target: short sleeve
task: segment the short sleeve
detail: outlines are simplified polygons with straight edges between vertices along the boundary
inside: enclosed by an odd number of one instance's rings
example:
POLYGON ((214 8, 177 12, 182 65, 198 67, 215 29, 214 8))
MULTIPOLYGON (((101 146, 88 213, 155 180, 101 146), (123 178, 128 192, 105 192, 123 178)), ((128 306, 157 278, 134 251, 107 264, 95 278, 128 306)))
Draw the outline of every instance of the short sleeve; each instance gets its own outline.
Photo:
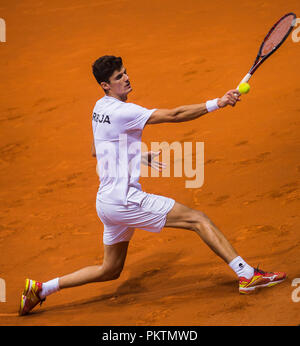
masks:
POLYGON ((126 103, 123 108, 122 111, 122 119, 123 127, 127 130, 131 131, 132 130, 143 130, 144 127, 147 121, 151 115, 156 109, 148 109, 132 103, 126 103))

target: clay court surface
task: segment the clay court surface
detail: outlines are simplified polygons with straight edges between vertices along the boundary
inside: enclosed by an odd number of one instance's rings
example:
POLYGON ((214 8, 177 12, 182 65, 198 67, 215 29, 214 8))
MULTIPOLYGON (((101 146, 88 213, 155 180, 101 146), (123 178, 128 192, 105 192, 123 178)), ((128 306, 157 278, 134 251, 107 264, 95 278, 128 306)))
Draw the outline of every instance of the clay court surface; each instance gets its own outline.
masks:
POLYGON ((0 303, 0 325, 298 325, 300 321, 300 304, 292 301, 292 280, 300 277, 300 213, 300 130, 300 93, 299 78, 300 42, 295 43, 290 36, 284 44, 256 73, 250 81, 251 90, 235 108, 228 107, 192 122, 146 126, 142 142, 205 142, 205 182, 199 189, 185 189, 186 178, 141 178, 142 188, 148 192, 168 196, 190 207, 204 211, 225 234, 243 258, 250 264, 271 271, 286 271, 289 277, 284 283, 251 296, 239 296, 236 276, 193 232, 165 228, 159 235, 137 229, 130 244, 124 271, 117 281, 88 285, 62 291, 49 297, 42 306, 23 318, 16 316, 26 277, 44 282, 88 265, 100 264, 103 257, 102 233, 103 227, 96 214, 95 203, 98 181, 95 170, 96 161, 91 155, 92 128, 91 117, 94 104, 103 94, 91 72, 91 65, 100 55, 111 54, 123 57, 133 88, 128 100, 149 108, 169 108, 186 104, 199 103, 220 96, 237 85, 250 68, 262 39, 272 24, 284 14, 291 11, 300 16, 299 0, 254 1, 126 1, 18 1, 12 0, 0 5, 0 16, 7 21, 7 43, 1 43, 0 144, 1 213, 0 218, 0 277, 6 280, 6 303, 0 303))

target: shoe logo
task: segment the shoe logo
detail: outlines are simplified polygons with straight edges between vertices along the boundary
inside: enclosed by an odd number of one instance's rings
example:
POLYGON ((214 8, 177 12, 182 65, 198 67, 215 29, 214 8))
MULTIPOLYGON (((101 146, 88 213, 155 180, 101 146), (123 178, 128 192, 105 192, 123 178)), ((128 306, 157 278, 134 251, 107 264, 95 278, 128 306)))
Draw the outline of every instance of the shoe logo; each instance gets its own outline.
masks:
POLYGON ((264 279, 270 279, 268 280, 273 281, 276 277, 276 275, 274 275, 269 277, 267 276, 268 277, 263 276, 264 279))
POLYGON ((244 268, 244 265, 241 263, 239 263, 239 268, 242 269, 244 268))

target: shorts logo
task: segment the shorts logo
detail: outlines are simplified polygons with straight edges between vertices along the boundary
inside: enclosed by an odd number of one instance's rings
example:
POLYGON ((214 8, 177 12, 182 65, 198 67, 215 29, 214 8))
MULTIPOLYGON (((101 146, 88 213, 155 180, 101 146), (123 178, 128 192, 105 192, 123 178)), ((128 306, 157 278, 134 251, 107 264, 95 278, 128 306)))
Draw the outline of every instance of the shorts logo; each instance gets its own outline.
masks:
POLYGON ((93 121, 95 121, 101 123, 106 123, 111 124, 110 119, 108 115, 101 114, 101 115, 94 112, 93 115, 93 121))

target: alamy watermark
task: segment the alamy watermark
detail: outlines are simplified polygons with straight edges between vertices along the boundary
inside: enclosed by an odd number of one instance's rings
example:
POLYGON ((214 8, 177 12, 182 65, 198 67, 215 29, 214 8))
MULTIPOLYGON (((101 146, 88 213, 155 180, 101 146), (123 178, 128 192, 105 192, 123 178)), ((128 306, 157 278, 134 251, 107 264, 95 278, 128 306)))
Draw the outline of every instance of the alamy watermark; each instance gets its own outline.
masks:
POLYGON ((295 287, 295 286, 298 287, 294 289, 292 293, 292 301, 296 303, 300 302, 300 278, 294 278, 292 282, 292 286, 295 287))
POLYGON ((296 17, 294 26, 295 28, 292 33, 292 38, 293 42, 297 43, 300 42, 300 18, 297 18, 296 17), (299 25, 298 27, 296 26, 299 25))
POLYGON ((151 142, 150 149, 151 152, 161 152, 161 158, 165 166, 160 175, 160 171, 151 166, 150 170, 147 166, 140 167, 142 153, 150 152, 147 144, 139 141, 133 141, 131 137, 126 134, 122 134, 114 141, 103 141, 96 143, 97 160, 99 164, 97 171, 101 179, 127 179, 129 176, 133 178, 144 177, 149 177, 149 169, 150 171, 150 177, 186 177, 185 184, 185 188, 200 188, 204 182, 204 142, 198 142, 194 143, 190 142, 174 142, 170 143, 166 142, 151 142), (173 169, 171 169, 171 153, 173 153, 174 162, 173 169))
POLYGON ((2 18, 0 18, 0 42, 6 42, 6 23, 4 19, 2 18))
POLYGON ((6 284, 4 279, 0 278, 0 302, 6 302, 6 284))

